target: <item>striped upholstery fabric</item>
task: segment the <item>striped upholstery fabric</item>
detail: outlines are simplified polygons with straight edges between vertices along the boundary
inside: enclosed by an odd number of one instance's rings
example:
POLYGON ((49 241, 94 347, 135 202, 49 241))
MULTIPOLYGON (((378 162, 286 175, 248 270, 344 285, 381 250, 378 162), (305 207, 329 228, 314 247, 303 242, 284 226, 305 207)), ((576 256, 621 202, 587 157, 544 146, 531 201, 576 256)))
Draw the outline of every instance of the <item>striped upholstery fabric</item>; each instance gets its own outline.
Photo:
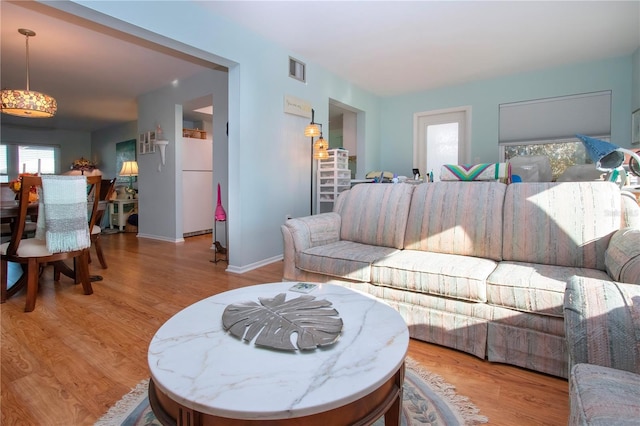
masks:
POLYGON ((413 292, 424 293, 480 302, 486 302, 486 279, 496 266, 496 262, 492 260, 468 256, 462 256, 410 250, 404 250, 391 257, 385 257, 375 262, 372 268, 372 284, 381 283, 387 286, 409 290, 413 292))
POLYGON ((622 196, 623 208, 622 227, 631 227, 636 229, 640 229, 640 206, 634 194, 627 191, 622 191, 621 194, 622 196))
POLYGON ((517 311, 511 309, 494 306, 492 310, 492 318, 489 324, 488 333, 487 359, 490 361, 511 364, 557 376, 567 378, 569 373, 564 332, 564 322, 562 318, 517 311))
POLYGON ((574 182, 570 183, 526 183, 509 185, 505 196, 503 244, 503 256, 505 260, 605 270, 604 254, 612 234, 620 228, 621 214, 621 199, 620 192, 614 184, 609 182, 574 182))
POLYGON ((624 228, 615 233, 612 237, 605 255, 605 263, 607 271, 612 278, 617 281, 628 283, 640 284, 640 229, 624 228))
POLYGON ((409 328, 410 336, 413 338, 442 345, 464 351, 484 359, 486 350, 487 334, 487 325, 491 315, 491 307, 485 304, 469 302, 425 294, 416 293, 394 288, 373 285, 368 287, 369 293, 384 301, 399 311, 409 328))
POLYGON ((397 253, 397 249, 385 247, 362 244, 349 241, 337 241, 339 242, 312 247, 298 254, 298 268, 307 271, 356 281, 367 282, 371 281, 371 264, 377 259, 397 253))
POLYGON ((563 318, 563 305, 566 283, 569 278, 576 275, 608 280, 608 276, 605 272, 593 269, 568 267, 528 263, 508 262, 500 262, 487 281, 487 301, 491 304, 521 311, 553 316, 563 318))
POLYGON ((567 284, 564 307, 565 311, 565 326, 567 343, 571 364, 587 363, 640 373, 640 286, 633 284, 623 284, 614 282, 581 277, 572 277, 567 284))
MULTIPOLYGON (((511 326, 490 321, 488 328, 487 359, 492 362, 505 363, 564 378, 568 378, 568 364, 566 356, 566 343, 564 337, 545 333, 530 329, 511 326)), ((562 320, 552 317, 543 317, 549 319, 562 320)))
POLYGON ((336 210, 342 218, 342 222, 340 238, 344 240, 384 247, 393 247, 401 250, 404 245, 404 234, 411 197, 414 185, 402 183, 398 184, 360 184, 353 187, 345 197, 341 196, 336 210))
POLYGON ((293 241, 296 251, 303 250, 310 247, 316 246, 338 241, 341 219, 339 215, 331 212, 306 217, 289 219, 282 226, 291 233, 293 241))
POLYGON ((570 392, 570 414, 569 425, 611 426, 618 425, 640 425, 640 375, 611 368, 588 364, 578 364, 572 369, 569 382, 570 392))
POLYGON ((502 213, 504 196, 506 185, 498 182, 438 182, 434 183, 418 185, 413 194, 405 236, 405 249, 479 257, 498 261, 502 259, 502 213))

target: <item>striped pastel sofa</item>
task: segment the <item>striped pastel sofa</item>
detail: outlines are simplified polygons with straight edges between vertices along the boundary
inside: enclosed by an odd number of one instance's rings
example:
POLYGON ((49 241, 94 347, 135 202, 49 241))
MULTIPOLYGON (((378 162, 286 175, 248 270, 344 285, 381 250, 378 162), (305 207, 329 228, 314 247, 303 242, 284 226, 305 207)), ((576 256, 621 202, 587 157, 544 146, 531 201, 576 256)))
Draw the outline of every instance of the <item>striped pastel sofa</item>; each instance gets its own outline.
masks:
POLYGON ((284 280, 339 283, 374 295, 397 309, 408 324, 411 337, 464 351, 490 361, 507 363, 562 377, 569 376, 563 314, 563 301, 566 282, 572 276, 640 283, 640 255, 626 256, 624 227, 640 228, 640 209, 633 198, 624 197, 615 185, 607 182, 505 184, 497 182, 438 182, 419 184, 360 184, 340 194, 332 212, 288 220, 282 227, 284 242, 284 280))
MULTIPOLYGON (((569 385, 570 389, 570 425, 640 425, 640 285, 621 283, 582 277, 572 277, 567 284, 564 303, 565 313, 565 328, 570 367, 569 385)), ((635 240, 634 250, 640 254, 640 231, 631 232, 630 238, 635 240)))

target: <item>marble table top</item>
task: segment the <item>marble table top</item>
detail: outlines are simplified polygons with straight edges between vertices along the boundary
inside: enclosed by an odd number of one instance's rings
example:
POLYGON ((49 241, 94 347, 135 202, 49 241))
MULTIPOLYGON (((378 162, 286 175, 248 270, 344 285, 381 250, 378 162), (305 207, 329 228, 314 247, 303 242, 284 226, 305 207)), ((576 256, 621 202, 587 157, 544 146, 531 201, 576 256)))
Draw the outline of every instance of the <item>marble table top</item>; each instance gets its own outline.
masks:
POLYGON ((320 413, 358 400, 376 389, 393 375, 403 363, 408 349, 409 335, 406 323, 394 309, 370 296, 338 285, 320 284, 309 295, 332 302, 344 323, 341 338, 333 345, 308 351, 280 351, 262 347, 240 340, 223 330, 221 316, 227 305, 247 301, 257 301, 259 297, 271 297, 286 291, 286 300, 299 297, 302 293, 287 291, 296 283, 286 282, 256 285, 225 292, 200 301, 179 312, 160 327, 149 346, 148 359, 151 376, 157 388, 182 405, 207 414, 238 419, 283 419, 320 413))

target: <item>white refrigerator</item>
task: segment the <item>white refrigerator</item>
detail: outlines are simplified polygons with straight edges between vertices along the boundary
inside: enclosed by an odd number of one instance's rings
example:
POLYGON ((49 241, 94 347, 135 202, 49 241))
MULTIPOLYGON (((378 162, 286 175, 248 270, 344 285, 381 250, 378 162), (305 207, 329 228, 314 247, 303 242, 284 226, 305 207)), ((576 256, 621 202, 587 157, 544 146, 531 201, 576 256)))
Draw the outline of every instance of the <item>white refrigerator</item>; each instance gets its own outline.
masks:
POLYGON ((212 232, 214 213, 214 195, 212 166, 213 162, 213 144, 211 139, 195 139, 184 137, 183 142, 182 155, 183 193, 183 237, 212 232))

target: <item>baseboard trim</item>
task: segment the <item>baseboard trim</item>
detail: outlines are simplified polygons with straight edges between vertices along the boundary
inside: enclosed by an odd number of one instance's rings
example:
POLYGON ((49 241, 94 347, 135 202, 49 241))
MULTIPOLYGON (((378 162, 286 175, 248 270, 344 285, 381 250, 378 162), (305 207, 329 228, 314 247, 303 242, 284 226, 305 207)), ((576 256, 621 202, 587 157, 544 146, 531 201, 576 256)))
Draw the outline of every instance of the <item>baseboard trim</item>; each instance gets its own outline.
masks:
POLYGON ((173 243, 182 243, 184 242, 184 238, 173 239, 171 238, 153 235, 147 234, 138 233, 136 236, 139 238, 144 238, 173 243))
POLYGON ((269 264, 274 263, 278 261, 283 261, 283 255, 279 255, 271 258, 266 259, 241 267, 230 265, 227 267, 226 271, 231 273, 242 274, 269 264))

